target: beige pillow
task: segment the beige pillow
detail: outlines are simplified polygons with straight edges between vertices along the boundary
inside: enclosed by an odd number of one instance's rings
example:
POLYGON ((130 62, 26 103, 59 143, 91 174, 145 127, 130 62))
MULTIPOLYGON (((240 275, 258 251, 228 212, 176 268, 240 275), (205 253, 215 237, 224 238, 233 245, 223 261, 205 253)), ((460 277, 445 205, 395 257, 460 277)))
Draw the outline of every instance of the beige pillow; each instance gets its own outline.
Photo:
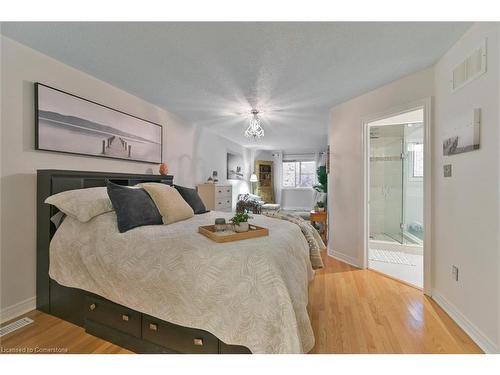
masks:
POLYGON ((92 188, 88 188, 64 191, 51 196, 46 199, 45 203, 53 205, 65 214, 82 222, 86 222, 94 217, 107 212, 113 211, 113 207, 109 198, 106 187, 96 187, 92 188))
POLYGON ((144 183, 139 185, 146 190, 154 202, 162 216, 164 224, 170 224, 179 221, 188 219, 194 216, 193 210, 176 189, 168 185, 160 183, 144 183))

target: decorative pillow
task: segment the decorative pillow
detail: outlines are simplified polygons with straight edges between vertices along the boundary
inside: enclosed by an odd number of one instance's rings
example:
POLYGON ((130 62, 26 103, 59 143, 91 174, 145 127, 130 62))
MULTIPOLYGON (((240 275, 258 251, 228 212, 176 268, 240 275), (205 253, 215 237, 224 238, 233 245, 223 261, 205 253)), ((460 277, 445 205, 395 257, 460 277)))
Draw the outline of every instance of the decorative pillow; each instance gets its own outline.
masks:
POLYGON ((55 226, 57 230, 66 217, 66 213, 65 215, 62 211, 58 211, 57 213, 53 215, 50 219, 55 226))
POLYGON ((202 214, 210 211, 206 209, 206 208, 203 202, 197 193, 196 189, 184 187, 182 186, 174 185, 175 189, 179 192, 182 197, 189 205, 193 210, 195 214, 202 214))
POLYGON ((163 224, 170 224, 178 221, 185 220, 194 216, 194 212, 190 205, 185 201, 177 190, 168 185, 160 183, 144 183, 139 185, 144 188, 151 197, 158 209, 163 219, 163 224))
POLYGON ((82 222, 86 222, 94 217, 104 213, 112 211, 113 207, 109 198, 106 187, 96 187, 92 188, 88 188, 64 191, 51 196, 46 199, 45 203, 53 205, 65 214, 82 222))
POLYGON ((147 192, 141 188, 132 188, 107 182, 107 190, 108 194, 116 213, 119 232, 122 233, 134 228, 147 225, 162 225, 162 218, 155 204, 147 192))

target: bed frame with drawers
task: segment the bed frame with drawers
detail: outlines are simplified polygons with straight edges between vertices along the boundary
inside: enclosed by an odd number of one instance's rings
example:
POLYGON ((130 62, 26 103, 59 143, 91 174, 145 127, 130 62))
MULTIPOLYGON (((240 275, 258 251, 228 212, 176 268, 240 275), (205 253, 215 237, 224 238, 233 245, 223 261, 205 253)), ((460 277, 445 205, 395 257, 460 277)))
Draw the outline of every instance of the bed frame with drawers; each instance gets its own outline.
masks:
POLYGON ((64 287, 49 277, 49 245, 56 229, 50 218, 58 211, 55 207, 44 203, 45 199, 51 195, 68 190, 104 186, 108 180, 118 184, 129 186, 144 182, 156 182, 173 185, 173 176, 58 170, 37 170, 37 274, 36 279, 37 309, 85 328, 86 332, 138 353, 240 354, 251 354, 247 347, 226 344, 207 331, 176 325, 117 304, 99 296, 80 289, 64 287))

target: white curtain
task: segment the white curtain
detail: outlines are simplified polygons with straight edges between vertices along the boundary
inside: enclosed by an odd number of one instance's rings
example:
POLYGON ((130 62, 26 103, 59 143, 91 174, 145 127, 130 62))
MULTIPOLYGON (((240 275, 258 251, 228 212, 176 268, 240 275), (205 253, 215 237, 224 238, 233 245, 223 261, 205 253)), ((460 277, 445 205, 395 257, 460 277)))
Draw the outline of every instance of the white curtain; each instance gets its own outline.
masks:
POLYGON ((320 151, 322 152, 316 152, 315 155, 315 162, 316 168, 323 166, 326 164, 326 152, 320 151))
POLYGON ((283 170, 282 172, 283 152, 281 151, 274 151, 273 154, 273 163, 274 173, 273 177, 274 183, 274 189, 275 203, 280 204, 281 206, 282 190, 282 176, 283 170))

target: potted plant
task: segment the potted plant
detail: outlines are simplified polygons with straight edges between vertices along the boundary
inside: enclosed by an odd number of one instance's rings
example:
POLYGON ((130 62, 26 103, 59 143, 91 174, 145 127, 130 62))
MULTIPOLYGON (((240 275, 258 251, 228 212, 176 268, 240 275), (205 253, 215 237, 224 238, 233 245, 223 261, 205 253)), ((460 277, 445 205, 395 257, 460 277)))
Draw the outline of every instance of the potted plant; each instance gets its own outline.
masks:
POLYGON ((325 210, 325 203, 321 201, 319 201, 319 203, 318 201, 316 205, 317 207, 317 211, 320 212, 326 211, 325 210))
POLYGON ((253 218, 247 214, 249 213, 245 212, 238 212, 240 213, 236 213, 234 217, 230 219, 234 227, 234 231, 239 233, 248 231, 249 229, 248 219, 253 218))
POLYGON ((327 193, 328 178, 328 174, 326 168, 326 166, 319 166, 316 171, 318 184, 313 186, 314 189, 319 192, 326 193, 327 193))

